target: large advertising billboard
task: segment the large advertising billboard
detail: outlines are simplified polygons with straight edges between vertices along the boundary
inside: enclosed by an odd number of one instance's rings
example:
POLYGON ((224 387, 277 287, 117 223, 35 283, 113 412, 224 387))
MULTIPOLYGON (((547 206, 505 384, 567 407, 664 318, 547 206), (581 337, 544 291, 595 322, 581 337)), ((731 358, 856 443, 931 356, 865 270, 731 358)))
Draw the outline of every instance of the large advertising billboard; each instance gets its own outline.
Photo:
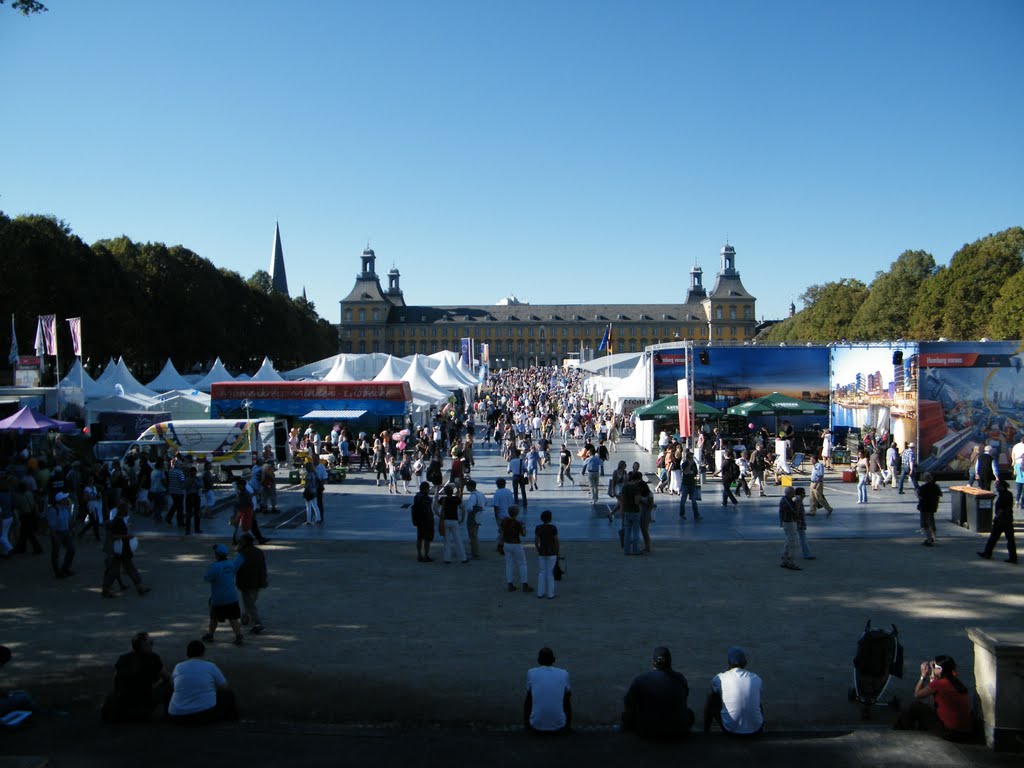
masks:
POLYGON ((880 437, 892 436, 901 449, 905 443, 915 442, 917 438, 917 344, 903 345, 834 347, 832 351, 831 406, 831 421, 833 429, 856 428, 863 433, 873 428, 880 437))
POLYGON ((918 351, 920 469, 948 475, 959 474, 965 476, 975 450, 990 446, 995 449, 1001 470, 1009 472, 1011 446, 1019 440, 1024 420, 1024 380, 1021 357, 1024 346, 1020 341, 1007 342, 922 342, 918 351))
MULTIPOLYGON (((694 400, 721 410, 761 397, 777 393, 808 403, 829 404, 829 349, 825 347, 789 347, 751 346, 747 347, 694 347, 691 352, 691 373, 694 384, 694 400)), ((686 377, 684 348, 656 350, 652 355, 655 398, 676 393, 678 380, 686 377)), ((809 429, 813 424, 822 425, 826 420, 820 416, 793 415, 789 419, 795 429, 809 429)), ((759 416, 750 419, 757 426, 765 425, 774 430, 775 416, 759 416)))

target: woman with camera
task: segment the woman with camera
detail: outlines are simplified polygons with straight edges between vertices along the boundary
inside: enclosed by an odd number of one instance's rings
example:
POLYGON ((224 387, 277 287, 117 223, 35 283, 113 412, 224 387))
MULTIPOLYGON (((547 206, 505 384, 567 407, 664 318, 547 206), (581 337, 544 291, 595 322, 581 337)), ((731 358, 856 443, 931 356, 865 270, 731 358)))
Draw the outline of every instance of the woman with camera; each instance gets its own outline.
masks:
POLYGON ((955 660, 947 655, 939 655, 932 661, 923 661, 920 666, 921 674, 914 691, 915 701, 901 714, 894 727, 900 730, 926 730, 947 739, 961 741, 970 740, 974 727, 974 721, 971 713, 967 687, 959 680, 955 660))

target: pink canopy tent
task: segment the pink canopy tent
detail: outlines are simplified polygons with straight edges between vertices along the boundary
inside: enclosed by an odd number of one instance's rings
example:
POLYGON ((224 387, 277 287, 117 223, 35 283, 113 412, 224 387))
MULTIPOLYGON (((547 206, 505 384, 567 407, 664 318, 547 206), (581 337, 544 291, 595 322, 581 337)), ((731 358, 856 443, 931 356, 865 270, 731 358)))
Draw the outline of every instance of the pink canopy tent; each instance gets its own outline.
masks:
POLYGON ((46 432, 53 430, 65 433, 77 432, 77 426, 72 422, 56 420, 41 414, 26 406, 11 416, 0 421, 0 431, 41 432, 46 432))

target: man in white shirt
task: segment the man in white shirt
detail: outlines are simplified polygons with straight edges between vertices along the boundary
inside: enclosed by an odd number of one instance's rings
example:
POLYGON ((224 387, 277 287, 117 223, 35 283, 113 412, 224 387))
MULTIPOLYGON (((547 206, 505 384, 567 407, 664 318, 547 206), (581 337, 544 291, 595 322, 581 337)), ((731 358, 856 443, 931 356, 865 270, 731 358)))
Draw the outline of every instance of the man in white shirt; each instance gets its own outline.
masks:
POLYGON ((476 480, 469 479, 466 484, 467 493, 462 500, 466 510, 466 526, 470 547, 470 559, 480 559, 478 533, 480 525, 479 515, 487 505, 486 495, 477 490, 476 480))
POLYGON ((527 670, 527 689, 524 705, 524 722, 527 730, 545 734, 558 734, 570 731, 572 715, 571 704, 571 691, 568 671, 564 669, 553 666, 555 659, 553 651, 546 646, 538 652, 538 666, 527 670))
POLYGON ((227 680, 216 665, 203 659, 205 652, 205 644, 197 639, 187 645, 187 660, 176 665, 172 674, 173 692, 168 709, 169 720, 173 723, 192 725, 210 723, 222 720, 237 720, 238 716, 233 692, 227 688, 227 680))
POLYGON ((502 541, 501 522, 504 518, 508 517, 509 510, 514 503, 514 497, 511 491, 506 488, 506 481, 503 477, 496 480, 497 488, 492 497, 492 505, 497 526, 497 551, 502 554, 504 550, 502 541))
POLYGON ((754 736, 764 732, 764 719, 761 701, 762 683, 760 676, 746 670, 747 660, 743 649, 733 646, 728 649, 728 670, 715 676, 712 680, 704 711, 704 732, 709 734, 713 722, 717 721, 725 734, 737 736, 754 736))

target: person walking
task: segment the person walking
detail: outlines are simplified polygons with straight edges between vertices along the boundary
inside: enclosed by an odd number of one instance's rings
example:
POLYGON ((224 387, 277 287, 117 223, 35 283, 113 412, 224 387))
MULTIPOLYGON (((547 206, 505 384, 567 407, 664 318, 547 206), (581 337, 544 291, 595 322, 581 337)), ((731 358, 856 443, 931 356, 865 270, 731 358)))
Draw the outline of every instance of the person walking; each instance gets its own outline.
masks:
POLYGON ((477 490, 476 480, 468 479, 466 485, 469 494, 464 497, 463 503, 466 508, 466 527, 470 548, 470 559, 480 559, 478 532, 481 524, 479 515, 487 506, 486 496, 482 492, 477 490))
POLYGON ((508 510, 508 516, 501 520, 500 528, 505 561, 505 569, 508 592, 518 591, 514 579, 517 570, 523 593, 528 593, 533 591, 528 582, 528 575, 526 558, 522 543, 522 537, 526 535, 525 525, 518 519, 519 509, 514 503, 508 510))
POLYGON ((1007 482, 1001 479, 996 481, 996 496, 991 533, 982 552, 977 552, 978 556, 984 559, 990 559, 995 546, 1001 535, 1005 535, 1008 554, 1007 563, 1016 564, 1018 559, 1015 543, 1013 514, 1014 506, 1013 494, 1009 491, 1007 482))
POLYGON ((454 486, 449 482, 439 492, 435 492, 434 503, 434 512, 438 518, 438 528, 443 537, 443 562, 451 565, 453 550, 461 563, 466 564, 470 562, 465 552, 461 534, 461 527, 465 519, 465 510, 462 500, 461 488, 457 496, 454 492, 454 486))
POLYGON ((571 473, 572 455, 567 446, 563 444, 560 451, 559 464, 558 486, 562 488, 565 478, 572 484, 576 485, 571 473))
POLYGON ((75 547, 71 531, 71 514, 70 495, 65 492, 55 493, 53 505, 48 506, 46 515, 51 543, 51 565, 56 578, 66 578, 74 574, 71 568, 75 555, 75 547), (63 548, 64 553, 63 562, 60 562, 60 553, 63 548))
POLYGON ((686 520, 685 504, 689 497, 695 521, 703 519, 698 510, 699 487, 697 482, 700 470, 691 450, 687 450, 682 466, 682 481, 679 505, 679 518, 686 520))
POLYGON ((750 465, 752 477, 751 488, 756 484, 759 491, 759 497, 764 497, 767 495, 765 489, 765 472, 768 466, 766 448, 762 442, 756 448, 751 458, 750 465))
POLYGON ((236 562, 241 559, 235 574, 236 586, 242 599, 242 611, 241 622, 243 626, 251 624, 250 632, 257 635, 265 629, 257 605, 260 590, 268 588, 267 566, 264 553, 256 544, 254 534, 245 532, 240 539, 240 545, 236 562))
POLYGON ((818 456, 813 464, 810 475, 810 494, 811 498, 809 516, 815 516, 818 508, 822 508, 826 510, 826 517, 830 517, 834 511, 824 494, 824 486, 825 468, 823 457, 818 456))
POLYGON ((922 474, 922 481, 918 493, 919 498, 918 507, 920 515, 920 526, 926 537, 922 544, 926 546, 934 546, 936 539, 935 517, 942 494, 941 488, 934 482, 933 476, 929 471, 922 474))
POLYGON ((553 599, 555 595, 555 586, 554 569, 560 553, 560 547, 557 527, 552 524, 552 514, 550 510, 545 510, 540 514, 541 524, 535 527, 535 545, 538 557, 537 597, 542 598, 553 599))
POLYGON ((177 527, 185 528, 184 510, 185 496, 185 476, 181 464, 181 458, 176 458, 171 461, 167 481, 171 504, 165 522, 171 525, 172 519, 176 519, 177 527))
MULTIPOLYGON (((864 448, 860 448, 858 459, 856 464, 858 499, 857 504, 865 504, 868 502, 867 493, 868 471, 868 459, 864 448)), ((898 492, 903 493, 902 489, 898 492)), ((901 489, 902 487, 902 478, 901 480, 901 489)))
POLYGON ((897 490, 899 494, 904 494, 904 481, 909 476, 916 492, 920 488, 916 476, 916 463, 915 444, 911 441, 907 446, 901 455, 901 465, 899 481, 897 490))
POLYGON ((123 569, 133 583, 137 592, 141 596, 151 591, 150 587, 144 585, 134 562, 133 542, 134 538, 129 531, 128 520, 131 504, 123 498, 118 504, 115 515, 108 525, 107 538, 109 542, 110 551, 106 553, 106 564, 101 593, 103 598, 115 598, 116 594, 112 590, 114 580, 120 580, 120 573, 123 569))
POLYGON ((215 544, 213 548, 215 561, 209 565, 203 579, 211 585, 211 594, 208 602, 209 608, 209 621, 207 633, 201 639, 206 642, 212 642, 219 623, 225 621, 229 623, 235 635, 234 645, 243 645, 243 637, 240 621, 241 616, 236 585, 237 567, 242 564, 240 557, 230 561, 228 548, 223 544, 215 544))
POLYGON ((779 503, 779 519, 785 535, 785 545, 782 557, 781 567, 793 570, 803 570, 795 563, 795 554, 799 546, 799 541, 797 517, 798 513, 794 502, 795 490, 792 486, 787 486, 779 503))
POLYGON ((723 459, 720 473, 722 484, 722 506, 727 507, 730 500, 734 507, 738 507, 738 501, 732 492, 731 487, 732 483, 737 481, 740 474, 738 466, 731 451, 727 450, 722 452, 723 459))
POLYGON ((797 531, 802 555, 805 560, 816 560, 808 545, 806 535, 806 523, 804 506, 805 496, 805 490, 802 486, 795 489, 794 504, 796 511, 797 531))
POLYGON ((314 467, 312 462, 307 462, 304 481, 303 498, 305 503, 306 519, 305 525, 322 523, 322 520, 317 502, 317 491, 318 481, 314 467))
POLYGON ((200 503, 200 495, 202 487, 201 481, 196 466, 190 466, 187 471, 185 482, 185 535, 191 535, 194 523, 195 534, 202 533, 201 526, 200 503))

